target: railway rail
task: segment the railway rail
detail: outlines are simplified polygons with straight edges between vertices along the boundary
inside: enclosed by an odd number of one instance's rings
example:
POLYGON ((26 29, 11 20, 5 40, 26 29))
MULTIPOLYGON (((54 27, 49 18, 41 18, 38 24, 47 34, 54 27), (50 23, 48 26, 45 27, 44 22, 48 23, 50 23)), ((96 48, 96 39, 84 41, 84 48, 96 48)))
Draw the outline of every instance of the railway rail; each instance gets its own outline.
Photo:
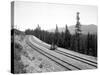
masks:
MULTIPOLYGON (((66 52, 62 51, 58 49, 53 51, 55 51, 55 52, 63 55, 71 58, 81 62, 85 63, 94 67, 97 68, 97 62, 92 61, 88 59, 83 58, 72 54, 70 54, 66 52)), ((50 49, 50 47, 46 45, 36 41, 36 43, 40 44, 44 47, 48 49, 50 49)))
POLYGON ((31 42, 27 41, 27 44, 32 48, 37 51, 43 55, 47 57, 58 64, 63 67, 67 70, 80 70, 82 69, 78 67, 63 60, 55 56, 48 53, 44 51, 38 47, 34 46, 31 42))
POLYGON ((55 52, 56 52, 63 55, 71 58, 82 62, 95 67, 97 68, 97 63, 83 58, 77 56, 67 53, 64 52, 59 50, 55 50, 55 52))

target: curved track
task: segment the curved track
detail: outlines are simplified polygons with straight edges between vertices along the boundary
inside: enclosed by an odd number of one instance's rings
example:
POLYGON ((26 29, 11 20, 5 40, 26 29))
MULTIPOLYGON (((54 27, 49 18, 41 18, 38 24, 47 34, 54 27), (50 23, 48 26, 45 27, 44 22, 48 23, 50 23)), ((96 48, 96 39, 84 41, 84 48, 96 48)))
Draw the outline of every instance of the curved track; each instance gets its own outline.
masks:
MULTIPOLYGON (((88 59, 87 59, 74 55, 68 53, 60 50, 58 49, 53 51, 55 51, 55 52, 63 55, 76 60, 87 64, 92 66, 96 68, 97 68, 97 62, 92 61, 88 59)), ((50 47, 42 43, 35 41, 35 42, 48 49, 50 49, 50 47)))
POLYGON ((73 65, 61 59, 60 59, 57 57, 48 53, 44 51, 38 47, 37 47, 31 43, 32 42, 27 41, 27 44, 32 48, 37 51, 43 55, 47 57, 53 61, 57 63, 63 67, 67 69, 65 70, 82 70, 76 66, 73 65), (68 67, 69 65, 70 67, 71 68, 68 67))
POLYGON ((56 52, 63 55, 71 58, 82 62, 95 67, 97 68, 97 63, 83 58, 77 56, 67 53, 64 52, 57 49, 57 50, 54 51, 56 52))

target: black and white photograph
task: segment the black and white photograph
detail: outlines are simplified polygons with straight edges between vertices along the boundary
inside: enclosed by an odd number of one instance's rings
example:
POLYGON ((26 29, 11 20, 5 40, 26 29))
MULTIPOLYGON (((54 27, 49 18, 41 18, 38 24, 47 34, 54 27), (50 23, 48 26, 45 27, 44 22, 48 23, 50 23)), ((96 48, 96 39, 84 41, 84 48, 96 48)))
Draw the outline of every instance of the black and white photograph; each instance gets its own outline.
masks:
POLYGON ((70 71, 72 71, 96 69, 98 68, 97 57, 98 59, 98 52, 97 45, 98 37, 97 39, 98 33, 97 31, 98 27, 98 10, 97 6, 87 5, 67 4, 39 2, 21 1, 12 1, 11 4, 11 73, 16 74, 36 73, 51 72, 70 71))

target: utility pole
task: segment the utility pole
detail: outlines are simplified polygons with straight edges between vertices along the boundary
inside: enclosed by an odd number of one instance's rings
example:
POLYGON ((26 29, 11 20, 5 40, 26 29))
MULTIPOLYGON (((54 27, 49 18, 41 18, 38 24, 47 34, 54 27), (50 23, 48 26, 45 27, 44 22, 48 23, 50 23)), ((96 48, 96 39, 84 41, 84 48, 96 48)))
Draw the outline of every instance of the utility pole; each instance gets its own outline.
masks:
POLYGON ((81 13, 77 12, 76 20, 77 20, 75 28, 76 40, 77 44, 76 42, 76 50, 80 51, 80 40, 81 30, 81 26, 79 21, 80 19, 79 14, 81 13))

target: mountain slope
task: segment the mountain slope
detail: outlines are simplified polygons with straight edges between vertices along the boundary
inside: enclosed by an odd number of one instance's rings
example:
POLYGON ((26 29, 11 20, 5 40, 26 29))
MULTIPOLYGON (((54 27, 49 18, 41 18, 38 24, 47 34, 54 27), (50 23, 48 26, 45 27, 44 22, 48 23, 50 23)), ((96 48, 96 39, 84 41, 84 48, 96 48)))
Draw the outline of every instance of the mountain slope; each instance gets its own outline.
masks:
MULTIPOLYGON (((81 28, 83 34, 88 34, 88 32, 92 34, 96 34, 97 32, 97 26, 95 25, 82 25, 81 28)), ((70 33, 73 34, 75 33, 75 26, 70 26, 69 29, 70 33)))
MULTIPOLYGON (((81 25, 81 29, 83 34, 88 34, 88 32, 92 34, 96 34, 97 32, 97 26, 92 24, 90 25, 81 25)), ((75 25, 71 25, 73 26, 69 26, 68 28, 71 34, 74 34, 75 32, 75 25)), ((59 28, 59 32, 62 32, 63 31, 64 33, 65 29, 66 28, 59 28)), ((55 29, 51 29, 53 30, 49 30, 49 32, 55 32, 55 29)))

